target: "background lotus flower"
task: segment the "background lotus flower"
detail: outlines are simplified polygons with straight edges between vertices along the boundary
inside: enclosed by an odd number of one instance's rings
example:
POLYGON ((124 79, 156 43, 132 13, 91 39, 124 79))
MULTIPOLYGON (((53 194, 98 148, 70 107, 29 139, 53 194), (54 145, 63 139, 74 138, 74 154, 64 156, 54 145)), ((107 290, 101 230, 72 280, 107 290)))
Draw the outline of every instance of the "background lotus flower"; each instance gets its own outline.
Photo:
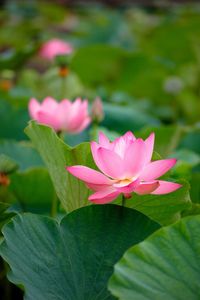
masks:
POLYGON ((71 133, 78 133, 85 129, 90 123, 90 118, 88 114, 88 100, 82 100, 78 97, 74 102, 68 101, 70 100, 65 99, 58 103, 57 101, 50 97, 46 97, 41 104, 36 99, 32 98, 29 103, 29 110, 30 116, 38 122, 47 125, 51 127, 56 131, 63 131, 71 133))
POLYGON ((103 105, 102 101, 100 97, 96 97, 92 105, 91 112, 91 117, 93 121, 99 123, 103 120, 104 116, 103 105))
POLYGON ((89 188, 96 192, 89 197, 90 201, 99 204, 107 203, 113 201, 121 192, 125 197, 129 198, 132 192, 142 195, 147 194, 166 194, 174 191, 181 187, 181 185, 176 183, 160 180, 157 179, 164 174, 174 166, 177 160, 172 158, 163 160, 151 161, 154 145, 154 132, 145 140, 139 138, 137 140, 131 132, 127 132, 126 134, 110 142, 106 136, 102 133, 99 134, 99 144, 95 142, 91 142, 91 149, 94 160, 101 172, 80 165, 67 167, 67 170, 76 177, 84 181, 89 188))
POLYGON ((51 39, 43 44, 41 48, 40 47, 39 55, 49 60, 53 60, 57 55, 61 55, 70 54, 73 50, 73 48, 71 44, 63 41, 59 39, 51 39))

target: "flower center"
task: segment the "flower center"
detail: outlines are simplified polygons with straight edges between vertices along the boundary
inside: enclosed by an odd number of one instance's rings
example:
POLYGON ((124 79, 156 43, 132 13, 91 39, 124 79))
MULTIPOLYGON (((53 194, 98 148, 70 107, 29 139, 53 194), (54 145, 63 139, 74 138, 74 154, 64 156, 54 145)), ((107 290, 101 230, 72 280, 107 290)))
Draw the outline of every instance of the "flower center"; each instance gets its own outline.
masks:
POLYGON ((117 182, 123 185, 127 185, 131 183, 133 181, 131 179, 127 178, 126 179, 120 180, 117 182))
POLYGON ((133 180, 129 178, 125 178, 127 179, 117 180, 115 181, 114 186, 117 187, 121 187, 126 186, 133 182, 135 180, 133 180))

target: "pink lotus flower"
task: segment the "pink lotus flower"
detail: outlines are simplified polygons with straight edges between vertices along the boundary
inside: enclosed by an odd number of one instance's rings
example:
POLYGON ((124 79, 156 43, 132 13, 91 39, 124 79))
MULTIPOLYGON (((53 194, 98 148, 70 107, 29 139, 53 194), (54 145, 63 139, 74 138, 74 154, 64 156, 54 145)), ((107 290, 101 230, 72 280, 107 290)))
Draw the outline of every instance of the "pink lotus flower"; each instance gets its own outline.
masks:
POLYGON ((82 100, 78 97, 73 103, 69 100, 65 99, 58 103, 57 101, 50 97, 46 97, 41 104, 36 99, 32 98, 29 103, 29 113, 31 117, 39 123, 47 125, 51 127, 56 131, 63 131, 71 133, 76 133, 80 132, 86 128, 89 124, 91 120, 88 114, 88 100, 82 100))
POLYGON ((170 159, 151 161, 154 145, 154 132, 145 140, 139 138, 137 140, 131 132, 127 132, 126 134, 110 142, 106 136, 102 133, 99 134, 99 144, 95 142, 91 142, 91 149, 94 160, 101 172, 92 169, 82 165, 71 166, 66 168, 71 174, 85 182, 87 186, 96 192, 89 197, 89 200, 97 204, 102 204, 110 202, 117 198, 119 194, 123 194, 126 198, 130 198, 132 191, 140 195, 151 194, 166 194, 174 191, 181 187, 181 185, 176 183, 161 180, 157 180, 175 165, 176 159, 170 159))
POLYGON ((70 54, 73 50, 73 49, 70 43, 67 43, 59 39, 52 39, 43 44, 39 52, 40 56, 49 60, 53 60, 57 55, 61 55, 70 54))

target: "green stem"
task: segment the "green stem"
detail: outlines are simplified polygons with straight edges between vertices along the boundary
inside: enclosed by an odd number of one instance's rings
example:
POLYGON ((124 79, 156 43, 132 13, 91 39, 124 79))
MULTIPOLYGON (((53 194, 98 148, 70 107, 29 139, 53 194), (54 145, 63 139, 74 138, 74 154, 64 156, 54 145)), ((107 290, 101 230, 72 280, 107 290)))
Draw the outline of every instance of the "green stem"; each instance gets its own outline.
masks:
POLYGON ((65 97, 66 91, 65 93, 66 89, 66 77, 61 77, 61 87, 60 92, 61 90, 60 96, 61 100, 64 99, 65 99, 66 95, 65 97))
POLYGON ((124 207, 126 203, 126 199, 123 193, 122 198, 122 206, 124 207))
POLYGON ((93 141, 97 139, 98 133, 98 123, 93 121, 92 126, 90 133, 90 139, 93 141))

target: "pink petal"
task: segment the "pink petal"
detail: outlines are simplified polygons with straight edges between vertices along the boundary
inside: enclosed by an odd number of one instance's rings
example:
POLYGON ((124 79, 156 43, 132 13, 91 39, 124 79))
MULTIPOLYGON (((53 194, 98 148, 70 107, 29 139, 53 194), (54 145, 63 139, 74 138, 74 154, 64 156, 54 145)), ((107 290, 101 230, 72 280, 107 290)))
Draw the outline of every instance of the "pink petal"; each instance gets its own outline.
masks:
POLYGON ((111 144, 109 140, 106 136, 106 135, 103 134, 103 132, 99 132, 99 145, 102 147, 106 147, 104 148, 110 149, 111 148, 111 144))
POLYGON ((113 143, 112 144, 113 149, 115 153, 123 159, 125 154, 126 150, 130 144, 130 141, 128 141, 121 136, 121 137, 115 139, 113 143))
POLYGON ((66 99, 64 99, 58 103, 58 107, 59 105, 64 111, 65 109, 65 111, 70 109, 72 104, 70 100, 66 99))
POLYGON ((92 154, 95 162, 98 167, 103 173, 112 178, 119 179, 120 179, 124 177, 123 166, 123 162, 121 158, 113 151, 100 147, 99 146, 97 143, 93 142, 92 141, 91 146, 92 154))
POLYGON ((98 161, 99 158, 97 156, 97 151, 101 146, 95 142, 91 142, 90 144, 91 146, 91 150, 93 157, 94 160, 97 165, 96 159, 98 161))
POLYGON ((88 111, 88 100, 86 99, 82 101, 81 105, 81 109, 85 111, 88 111))
POLYGON ((160 160, 154 161, 148 164, 144 169, 140 175, 140 178, 145 181, 150 181, 158 178, 164 174, 168 171, 175 165, 176 161, 176 159, 166 159, 164 160, 160 160))
POLYGON ((42 112, 43 111, 48 112, 50 114, 54 114, 56 109, 58 106, 59 105, 57 101, 51 97, 46 97, 43 101, 41 105, 42 112))
POLYGON ((60 126, 59 122, 57 118, 57 116, 53 115, 51 115, 48 113, 41 111, 38 112, 38 117, 37 121, 42 124, 52 127, 55 131, 59 131, 60 130, 60 126))
POLYGON ((146 147, 144 141, 141 139, 137 139, 129 146, 125 153, 124 159, 124 163, 125 173, 127 178, 136 177, 137 177, 143 168, 145 164, 146 152, 146 147))
POLYGON ((86 166, 76 165, 77 166, 72 166, 66 167, 67 171, 69 172, 76 177, 86 182, 86 183, 93 184, 101 185, 101 184, 105 185, 109 185, 112 184, 112 181, 104 175, 101 173, 97 171, 87 167, 86 166))
POLYGON ((140 183, 134 190, 134 192, 140 195, 150 194, 151 193, 156 190, 159 186, 159 181, 156 181, 152 182, 140 183))
POLYGON ((151 160, 153 152, 154 147, 155 135, 154 133, 151 133, 147 139, 145 140, 146 150, 146 163, 149 163, 151 160))
POLYGON ((112 150, 113 150, 123 159, 125 155, 127 149, 136 139, 132 132, 130 131, 124 134, 124 135, 120 137, 115 139, 112 143, 110 143, 109 149, 112 150))
POLYGON ((108 187, 108 183, 107 185, 103 184, 95 184, 89 183, 87 182, 86 184, 88 188, 95 191, 99 191, 103 190, 108 187))
POLYGON ((77 133, 81 131, 87 127, 91 121, 91 120, 88 114, 88 104, 87 100, 81 102, 81 99, 78 98, 72 105, 71 108, 69 112, 69 122, 68 131, 72 133, 77 133))
POLYGON ((62 100, 58 103, 58 104, 62 106, 62 105, 66 105, 70 107, 72 106, 73 102, 67 98, 66 98, 62 100))
POLYGON ((129 185, 125 185, 118 183, 113 184, 113 188, 114 186, 117 190, 118 191, 121 193, 128 193, 128 194, 133 192, 135 189, 135 188, 138 184, 138 180, 137 180, 133 181, 134 182, 127 184, 129 185))
POLYGON ((91 195, 90 194, 89 200, 93 202, 94 203, 99 204, 103 204, 108 203, 112 201, 116 198, 117 198, 120 193, 116 191, 112 188, 108 188, 110 189, 101 190, 103 191, 98 191, 95 193, 91 195))
POLYGON ((136 138, 132 132, 130 131, 126 132, 123 136, 123 138, 127 141, 135 141, 136 139, 136 138))
POLYGON ((67 131, 68 128, 70 123, 70 114, 71 102, 69 100, 65 99, 59 103, 54 112, 54 113, 59 121, 60 127, 61 130, 66 131, 67 131))
POLYGON ((32 98, 31 98, 28 105, 29 113, 32 119, 37 120, 37 114, 40 109, 41 109, 41 105, 40 104, 36 99, 32 98))
POLYGON ((156 190, 151 193, 156 195, 163 194, 167 194, 175 191, 181 187, 182 187, 182 185, 177 183, 164 181, 159 181, 159 186, 156 190))
POLYGON ((69 117, 66 123, 68 125, 66 126, 65 127, 66 131, 70 132, 74 132, 80 127, 84 120, 83 115, 78 113, 77 115, 71 115, 71 111, 69 111, 69 117))
POLYGON ((82 102, 80 98, 77 98, 72 104, 71 110, 71 114, 76 114, 78 109, 82 107, 81 106, 82 102))
POLYGON ((87 126, 91 123, 91 119, 92 118, 89 117, 85 118, 81 125, 75 129, 71 130, 71 133, 78 133, 82 131, 86 128, 89 127, 87 126))

